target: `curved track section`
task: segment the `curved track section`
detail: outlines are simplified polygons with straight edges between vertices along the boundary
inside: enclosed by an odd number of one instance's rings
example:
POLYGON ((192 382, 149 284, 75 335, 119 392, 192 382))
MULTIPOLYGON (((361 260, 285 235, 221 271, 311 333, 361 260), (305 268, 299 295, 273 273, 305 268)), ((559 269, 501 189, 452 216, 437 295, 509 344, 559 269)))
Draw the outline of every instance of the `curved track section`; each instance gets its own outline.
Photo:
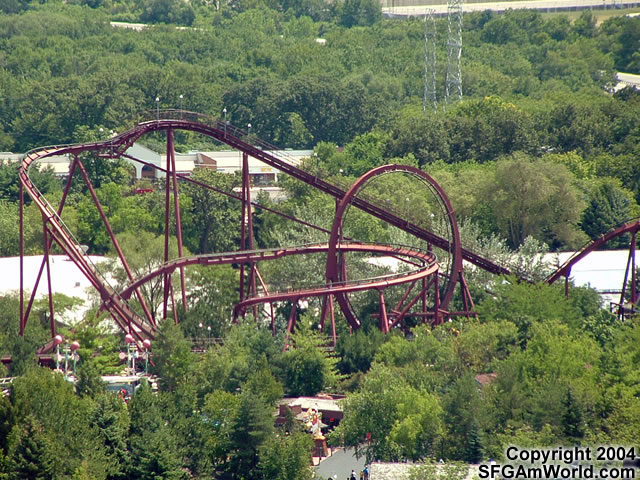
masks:
POLYGON ((640 219, 636 219, 614 229, 591 242, 566 260, 564 264, 546 279, 547 284, 552 284, 561 277, 565 277, 565 295, 569 296, 569 281, 572 267, 592 252, 600 248, 613 239, 626 234, 631 234, 631 238, 627 263, 620 291, 620 298, 618 303, 610 302, 610 309, 622 320, 628 316, 638 314, 638 303, 640 299, 640 290, 638 286, 638 279, 636 263, 637 235, 640 230, 640 219), (625 306, 630 303, 630 307, 625 306), (627 291, 630 295, 626 295, 627 291))
MULTIPOLYGON (((327 285, 339 285, 345 282, 344 274, 345 266, 340 264, 343 257, 338 253, 342 250, 344 218, 347 208, 358 200, 357 194, 371 181, 377 177, 393 173, 404 173, 416 177, 433 189, 444 208, 449 226, 451 238, 450 244, 450 252, 452 256, 451 269, 448 276, 448 283, 441 303, 442 309, 448 306, 462 272, 462 253, 459 232, 453 208, 445 193, 437 183, 426 173, 414 167, 405 165, 386 165, 374 169, 361 176, 344 195, 337 207, 329 243, 326 270, 327 285)), ((336 298, 349 323, 357 326, 357 320, 349 302, 346 291, 336 292, 336 298)), ((437 315, 433 322, 438 323, 439 319, 437 315)))
MULTIPOLYGON (((89 258, 71 232, 63 222, 57 210, 50 204, 33 183, 28 175, 29 169, 33 163, 40 159, 48 156, 72 153, 76 154, 82 151, 100 149, 99 143, 81 146, 48 147, 28 153, 24 158, 18 172, 22 185, 42 214, 46 230, 51 237, 78 267, 100 295, 102 301, 122 330, 130 332, 140 340, 144 338, 152 336, 152 330, 137 314, 130 309, 127 303, 120 297, 116 293, 89 258)), ((21 318, 21 332, 24 328, 21 318)))
POLYGON ((611 240, 627 233, 636 234, 640 229, 640 219, 635 220, 625 224, 603 235, 599 238, 592 241, 565 261, 565 263, 546 279, 546 283, 552 284, 562 276, 569 277, 572 267, 586 256, 593 251, 598 249, 606 244, 611 240))
MULTIPOLYGON (((131 297, 136 288, 163 274, 171 274, 181 267, 196 265, 208 266, 226 264, 235 264, 279 259, 287 256, 308 254, 327 253, 330 249, 329 244, 309 244, 284 248, 218 253, 179 258, 163 264, 157 269, 137 279, 126 287, 119 295, 122 299, 127 300, 131 297)), ((357 281, 350 284, 346 282, 339 286, 349 291, 361 290, 374 283, 389 281, 389 285, 405 283, 414 279, 402 280, 402 277, 420 274, 427 271, 426 275, 430 275, 439 268, 435 257, 432 252, 427 252, 411 247, 376 244, 367 244, 356 242, 345 242, 339 246, 342 252, 360 252, 410 258, 420 262, 416 271, 399 274, 393 274, 357 281)), ((244 303, 251 305, 268 301, 265 295, 249 299, 238 305, 238 311, 244 303)), ((310 288, 309 292, 324 289, 325 294, 329 291, 335 291, 332 286, 325 285, 310 288)), ((313 295, 301 294, 302 291, 295 291, 298 297, 318 296, 320 293, 313 295)))

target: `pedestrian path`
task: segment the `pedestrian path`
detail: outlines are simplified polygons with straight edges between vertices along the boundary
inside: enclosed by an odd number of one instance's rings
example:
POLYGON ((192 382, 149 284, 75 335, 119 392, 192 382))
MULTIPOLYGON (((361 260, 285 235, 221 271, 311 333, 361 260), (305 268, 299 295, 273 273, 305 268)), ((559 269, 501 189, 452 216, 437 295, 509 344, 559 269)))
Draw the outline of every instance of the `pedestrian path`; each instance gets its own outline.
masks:
POLYGON ((360 459, 356 459, 354 448, 338 448, 333 450, 332 455, 321 460, 314 468, 315 474, 317 479, 326 480, 330 478, 333 480, 346 480, 350 475, 352 470, 355 470, 359 477, 359 472, 363 470, 365 466, 365 459, 363 455, 360 459))

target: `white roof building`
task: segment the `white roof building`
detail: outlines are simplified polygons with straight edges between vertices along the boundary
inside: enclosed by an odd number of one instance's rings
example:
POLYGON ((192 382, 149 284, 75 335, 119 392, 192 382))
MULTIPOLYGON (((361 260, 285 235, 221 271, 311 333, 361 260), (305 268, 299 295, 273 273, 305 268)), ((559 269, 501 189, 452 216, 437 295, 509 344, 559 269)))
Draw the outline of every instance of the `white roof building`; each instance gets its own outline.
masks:
MULTIPOLYGON (((601 250, 591 252, 571 268, 570 278, 576 286, 589 286, 599 293, 608 307, 610 301, 618 304, 629 255, 629 250, 601 250)), ((544 256, 550 265, 559 267, 575 253, 573 252, 560 252, 544 256)))
MULTIPOLYGON (((76 297, 83 300, 85 304, 70 312, 66 312, 62 317, 59 312, 55 312, 57 320, 63 323, 72 325, 81 320, 85 312, 90 306, 90 293, 92 289, 91 284, 74 263, 65 255, 50 255, 51 283, 53 293, 60 293, 70 297, 76 297)), ((20 292, 20 257, 0 257, 0 269, 3 273, 0 277, 0 295, 20 292)), ((43 259, 42 255, 24 256, 24 277, 23 282, 25 290, 25 308, 34 285, 43 259)), ((48 293, 46 270, 45 265, 36 294, 36 299, 45 298, 48 293)), ((90 256, 89 259, 96 265, 107 260, 104 256, 90 256)))
MULTIPOLYGON (((242 152, 234 150, 180 153, 175 155, 177 173, 188 174, 198 167, 211 169, 218 172, 227 173, 234 173, 242 170, 242 152)), ((277 182, 278 170, 249 155, 248 159, 249 167, 249 173, 253 178, 254 184, 277 182)), ((149 163, 166 170, 167 164, 167 158, 166 153, 157 153, 139 144, 135 144, 126 151, 129 156, 149 163)), ((312 156, 313 150, 286 150, 282 151, 266 151, 296 167, 304 158, 312 156)), ((136 178, 164 178, 165 173, 137 162, 130 161, 136 167, 136 178)))

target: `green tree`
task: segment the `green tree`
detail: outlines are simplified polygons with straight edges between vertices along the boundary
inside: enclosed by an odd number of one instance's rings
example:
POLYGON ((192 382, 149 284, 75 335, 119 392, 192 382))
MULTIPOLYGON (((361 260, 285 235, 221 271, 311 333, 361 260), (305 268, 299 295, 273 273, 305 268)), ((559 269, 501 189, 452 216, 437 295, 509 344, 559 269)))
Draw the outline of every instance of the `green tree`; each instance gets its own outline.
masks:
MULTIPOLYGON (((236 249, 239 243, 241 207, 239 203, 228 197, 196 185, 188 184, 184 189, 184 194, 191 198, 191 224, 183 224, 184 241, 189 250, 195 253, 205 253, 230 251, 236 249)), ((239 177, 222 173, 218 173, 207 169, 196 169, 191 178, 226 192, 230 192, 235 187, 239 185, 239 177)))
POLYGON ((368 330, 360 329, 350 335, 343 335, 338 338, 336 349, 339 359, 338 366, 341 372, 345 374, 349 374, 357 372, 367 372, 370 367, 378 348, 390 337, 384 335, 379 329, 372 328, 368 330))
POLYGON ((195 357, 191 350, 192 346, 191 341, 184 336, 180 327, 169 320, 161 323, 158 334, 152 346, 152 352, 153 364, 151 371, 160 377, 160 386, 162 390, 171 391, 175 390, 182 382, 188 382, 194 370, 195 364, 195 357))
POLYGON ((240 479, 257 479, 261 477, 258 468, 259 452, 260 448, 273 433, 273 419, 270 408, 258 397, 250 393, 242 392, 240 396, 239 403, 235 414, 230 423, 228 461, 225 467, 225 475, 221 478, 240 479))
POLYGON ((573 396, 570 387, 567 391, 566 397, 564 402, 565 410, 562 420, 562 425, 566 436, 573 441, 578 441, 584 437, 584 428, 582 412, 580 407, 573 396))
POLYGON ((82 355, 77 371, 76 393, 80 396, 87 396, 91 398, 95 398, 99 395, 105 393, 106 389, 105 384, 102 379, 97 365, 93 358, 87 355, 82 355))
POLYGON ((66 475, 71 475, 78 466, 86 459, 90 462, 92 473, 97 474, 103 467, 103 455, 94 435, 86 428, 86 401, 75 395, 72 385, 60 375, 52 375, 50 369, 32 368, 27 374, 15 379, 12 385, 11 399, 12 407, 12 418, 15 428, 20 429, 29 422, 28 418, 32 417, 37 422, 51 447, 57 453, 52 458, 51 466, 55 478, 66 475))
POLYGON ((202 408, 202 416, 209 432, 206 442, 206 452, 215 470, 222 470, 228 458, 228 453, 231 447, 231 428, 240 403, 240 396, 221 390, 216 390, 211 393, 207 394, 204 400, 202 408))
POLYGON ((195 18, 195 13, 192 6, 175 0, 146 0, 142 2, 142 12, 139 19, 144 22, 155 23, 170 23, 191 26, 195 18))
POLYGON ((411 387, 399 374, 398 370, 378 364, 366 376, 361 390, 347 396, 343 404, 344 417, 340 424, 329 436, 330 442, 341 443, 354 447, 357 455, 365 454, 367 462, 376 461, 397 461, 406 458, 414 460, 435 454, 435 449, 442 435, 442 409, 437 396, 424 390, 411 387))
MULTIPOLYGON (((636 204, 631 193, 622 188, 619 180, 610 178, 604 178, 591 189, 587 206, 582 215, 581 226, 584 231, 591 239, 595 239, 621 225, 632 218, 632 204, 636 204)), ((628 245, 628 236, 622 236, 610 241, 607 248, 619 248, 628 245)))
POLYGON ((531 236, 545 242, 553 248, 576 246, 582 244, 583 240, 577 226, 583 206, 573 178, 566 168, 559 165, 540 161, 535 162, 521 156, 503 159, 497 163, 493 182, 483 196, 495 216, 495 221, 500 231, 508 240, 509 245, 514 248, 522 244, 526 237, 531 236))
POLYGON ((377 2, 369 0, 345 0, 340 16, 340 24, 348 28, 356 26, 368 26, 372 25, 382 17, 381 8, 381 4, 377 2))
POLYGON ((197 291, 198 295, 189 295, 190 305, 180 325, 186 336, 193 337, 201 337, 205 335, 216 338, 224 337, 227 331, 231 326, 231 313, 235 304, 238 300, 238 270, 229 265, 214 265, 206 267, 194 267, 188 271, 188 291, 193 292, 197 291))
POLYGON ((130 465, 127 478, 139 480, 154 480, 158 479, 171 480, 187 480, 187 474, 183 469, 179 458, 176 445, 169 428, 165 422, 157 398, 152 392, 148 382, 143 382, 129 403, 130 420, 129 441, 129 449, 132 461, 130 465))
MULTIPOLYGON (((157 236, 149 231, 143 231, 119 233, 116 237, 132 272, 134 280, 157 270, 164 262, 164 256, 165 240, 163 236, 157 236)), ((161 322, 164 293, 164 275, 158 275, 139 287, 143 297, 151 313, 152 318, 157 322, 161 322)), ((119 284, 123 286, 130 283, 129 276, 113 251, 108 267, 119 284)), ((177 258, 177 241, 171 237, 169 245, 169 259, 177 258)), ((174 286, 180 285, 177 270, 172 276, 171 281, 174 286)), ((135 294, 131 296, 134 304, 140 304, 135 294)), ((186 248, 183 255, 188 256, 186 248)), ((143 311, 139 307, 137 311, 143 311)))
POLYGON ((129 423, 129 416, 125 404, 118 396, 110 394, 102 394, 96 398, 96 402, 89 414, 88 423, 104 448, 107 460, 105 473, 108 480, 126 480, 127 472, 130 461, 130 453, 127 446, 129 423))
POLYGON ((589 37, 594 37, 597 33, 596 19, 593 14, 592 10, 584 10, 581 14, 579 18, 574 21, 572 28, 573 32, 580 36, 589 37))
POLYGON ((282 431, 277 434, 270 436, 260 448, 259 456, 260 458, 258 466, 264 478, 276 480, 308 480, 312 477, 312 473, 309 467, 311 461, 310 454, 313 446, 312 440, 308 434, 304 433, 295 433, 291 435, 284 435, 282 431))
POLYGON ((483 458, 483 450, 480 429, 477 418, 481 416, 481 401, 477 383, 471 375, 466 375, 458 378, 457 382, 447 393, 443 401, 443 407, 446 427, 448 431, 445 440, 446 449, 445 458, 464 460, 470 463, 477 463, 483 458))
POLYGON ((334 386, 337 380, 336 367, 337 360, 324 351, 322 347, 324 340, 314 331, 306 325, 304 315, 300 322, 300 329, 291 336, 291 348, 284 354, 283 361, 285 368, 285 384, 288 394, 295 396, 312 396, 325 389, 334 386))
MULTIPOLYGON (((388 140, 388 136, 381 132, 370 132, 355 137, 349 144, 345 146, 344 153, 340 166, 344 166, 344 174, 351 176, 358 177, 370 170, 376 167, 386 164, 385 154, 386 144, 388 140)), ((338 168, 334 167, 330 169, 335 173, 338 173, 338 168)))
POLYGON ((55 448, 53 444, 44 432, 43 426, 34 417, 28 416, 23 425, 16 425, 12 431, 9 441, 9 452, 8 456, 10 472, 16 478, 27 478, 37 480, 54 480, 59 472, 57 466, 55 448))

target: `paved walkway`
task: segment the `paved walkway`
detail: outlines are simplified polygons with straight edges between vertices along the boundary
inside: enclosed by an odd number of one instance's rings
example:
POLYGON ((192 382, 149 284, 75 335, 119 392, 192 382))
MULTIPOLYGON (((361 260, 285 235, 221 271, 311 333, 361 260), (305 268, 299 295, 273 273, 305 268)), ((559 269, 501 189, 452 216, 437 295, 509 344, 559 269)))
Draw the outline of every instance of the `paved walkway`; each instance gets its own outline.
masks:
POLYGON ((322 460, 314 469, 316 474, 316 478, 325 480, 330 479, 344 480, 349 477, 352 470, 355 470, 359 479, 359 472, 364 469, 365 464, 365 460, 364 456, 359 459, 355 458, 354 450, 351 448, 341 449, 334 450, 332 455, 322 460))

